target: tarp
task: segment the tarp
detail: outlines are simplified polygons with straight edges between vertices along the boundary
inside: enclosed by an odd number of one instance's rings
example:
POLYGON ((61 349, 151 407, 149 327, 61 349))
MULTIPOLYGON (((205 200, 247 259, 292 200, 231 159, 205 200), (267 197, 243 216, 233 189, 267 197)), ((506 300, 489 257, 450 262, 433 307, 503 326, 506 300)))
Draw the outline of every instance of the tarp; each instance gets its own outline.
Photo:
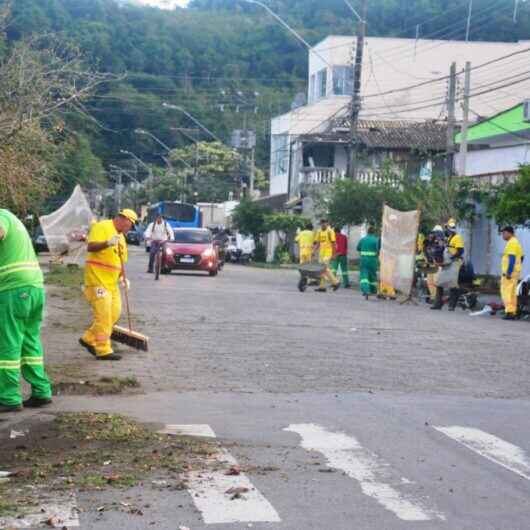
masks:
POLYGON ((86 251, 86 239, 90 227, 95 218, 88 202, 80 186, 76 186, 71 196, 65 204, 55 212, 39 218, 42 229, 50 252, 54 258, 61 258, 64 262, 81 264, 86 251))
POLYGON ((380 276, 381 292, 394 296, 398 292, 406 296, 411 294, 415 268, 417 240, 420 216, 420 211, 400 212, 385 205, 383 213, 382 233, 380 259, 380 276))

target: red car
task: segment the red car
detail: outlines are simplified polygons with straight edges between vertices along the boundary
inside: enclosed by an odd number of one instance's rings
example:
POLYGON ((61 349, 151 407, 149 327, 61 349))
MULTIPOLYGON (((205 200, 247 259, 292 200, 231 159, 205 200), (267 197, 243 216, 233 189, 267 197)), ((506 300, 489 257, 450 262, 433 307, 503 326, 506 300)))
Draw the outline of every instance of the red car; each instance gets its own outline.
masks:
POLYGON ((214 245, 211 232, 206 229, 189 229, 183 228, 174 230, 174 240, 165 243, 164 248, 162 266, 163 273, 169 273, 173 270, 188 270, 208 272, 210 276, 217 276, 219 268, 218 248, 214 245))

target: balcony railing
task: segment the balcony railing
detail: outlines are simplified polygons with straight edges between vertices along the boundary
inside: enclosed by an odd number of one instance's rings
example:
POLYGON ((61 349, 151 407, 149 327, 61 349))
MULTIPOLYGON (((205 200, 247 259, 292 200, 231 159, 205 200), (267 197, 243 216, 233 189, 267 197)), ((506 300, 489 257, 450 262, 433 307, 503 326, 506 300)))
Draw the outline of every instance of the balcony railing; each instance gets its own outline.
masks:
POLYGON ((300 170, 300 182, 306 185, 322 185, 331 184, 340 179, 345 178, 345 172, 335 168, 323 167, 313 167, 309 168, 304 168, 300 170))

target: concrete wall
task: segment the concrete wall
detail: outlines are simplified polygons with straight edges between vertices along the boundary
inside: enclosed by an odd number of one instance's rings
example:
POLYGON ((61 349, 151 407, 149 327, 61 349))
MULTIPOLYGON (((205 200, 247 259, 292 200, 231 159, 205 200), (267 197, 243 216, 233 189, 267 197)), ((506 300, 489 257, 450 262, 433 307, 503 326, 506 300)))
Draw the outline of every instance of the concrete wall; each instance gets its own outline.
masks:
MULTIPOLYGON (((472 230, 468 228, 462 230, 465 241, 467 257, 471 256, 471 260, 477 274, 497 276, 501 276, 501 262, 504 249, 506 244, 498 232, 499 228, 495 222, 483 215, 482 214, 473 225, 472 230)), ((525 276, 530 274, 530 230, 524 228, 516 230, 516 236, 520 242, 527 257, 523 265, 523 273, 525 276)))
MULTIPOLYGON (((500 173, 510 171, 518 171, 520 164, 528 164, 530 161, 530 143, 525 144, 514 145, 469 152, 466 161, 466 175, 471 176, 500 173)), ((459 170, 462 166, 462 156, 458 153, 455 158, 455 167, 459 170)))

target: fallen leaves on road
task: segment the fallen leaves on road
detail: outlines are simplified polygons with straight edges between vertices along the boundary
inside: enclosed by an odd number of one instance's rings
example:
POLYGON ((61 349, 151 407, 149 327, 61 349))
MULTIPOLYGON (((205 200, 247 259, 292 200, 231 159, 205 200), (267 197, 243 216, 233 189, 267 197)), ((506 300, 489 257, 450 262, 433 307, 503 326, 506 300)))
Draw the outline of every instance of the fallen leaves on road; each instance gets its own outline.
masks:
MULTIPOLYGON (((119 415, 91 413, 63 413, 54 416, 50 414, 42 421, 36 422, 24 438, 24 446, 14 439, 6 439, 0 447, 0 469, 8 469, 0 473, 0 477, 10 482, 0 481, 0 516, 19 516, 39 505, 39 499, 46 495, 61 495, 68 491, 102 491, 110 488, 125 489, 140 485, 148 485, 152 488, 164 487, 169 489, 180 490, 185 488, 184 476, 188 471, 205 470, 211 465, 209 457, 219 450, 215 442, 189 437, 174 437, 158 434, 143 425, 119 415)), ((109 509, 127 509, 128 513, 141 516, 143 510, 117 502, 99 509, 100 513, 109 509)))

